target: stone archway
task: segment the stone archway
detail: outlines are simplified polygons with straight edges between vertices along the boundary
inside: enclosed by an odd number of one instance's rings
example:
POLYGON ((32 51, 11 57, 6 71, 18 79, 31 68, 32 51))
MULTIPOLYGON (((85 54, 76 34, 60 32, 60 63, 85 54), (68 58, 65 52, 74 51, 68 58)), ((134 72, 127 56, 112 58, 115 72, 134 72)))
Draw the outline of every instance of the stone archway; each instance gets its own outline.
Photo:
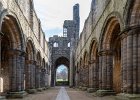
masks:
POLYGON ((69 62, 68 58, 64 57, 58 57, 60 58, 56 59, 55 64, 55 66, 54 71, 55 69, 54 74, 54 78, 51 80, 54 80, 55 83, 53 84, 56 84, 56 72, 57 68, 61 65, 65 65, 67 67, 68 71, 68 84, 69 82, 70 71, 69 66, 70 62, 69 62))
POLYGON ((25 60, 24 56, 25 54, 23 44, 24 46, 23 40, 24 42, 23 34, 22 36, 21 31, 17 21, 16 18, 10 15, 5 15, 7 16, 4 16, 1 27, 1 34, 3 34, 1 38, 1 66, 0 70, 3 70, 0 72, 0 76, 2 77, 4 85, 2 83, 3 91, 1 92, 6 93, 8 92, 8 96, 13 95, 15 93, 16 95, 19 91, 23 91, 24 89, 24 83, 23 85, 24 77, 24 66, 25 60), (9 93, 14 92, 11 94, 9 93))
POLYGON ((107 90, 109 90, 113 89, 116 93, 120 93, 121 91, 122 80, 120 79, 122 78, 121 73, 121 41, 119 36, 120 30, 120 25, 118 19, 115 17, 111 17, 108 21, 106 26, 104 30, 104 34, 101 41, 100 50, 99 54, 100 58, 101 67, 98 69, 101 71, 99 75, 100 76, 99 79, 102 83, 100 84, 100 88, 107 90))

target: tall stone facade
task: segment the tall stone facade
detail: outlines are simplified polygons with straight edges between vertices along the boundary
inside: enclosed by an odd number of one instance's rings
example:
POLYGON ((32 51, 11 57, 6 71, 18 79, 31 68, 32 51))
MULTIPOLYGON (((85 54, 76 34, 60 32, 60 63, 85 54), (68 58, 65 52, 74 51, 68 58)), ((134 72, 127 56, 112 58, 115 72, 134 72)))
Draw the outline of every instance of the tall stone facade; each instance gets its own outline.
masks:
POLYGON ((5 95, 3 94, 7 94, 7 97, 23 97, 26 91, 29 93, 33 93, 37 91, 35 90, 40 90, 45 87, 50 85, 49 78, 50 80, 49 53, 48 44, 46 40, 45 39, 45 35, 41 28, 39 19, 36 15, 33 5, 33 1, 31 0, 1 0, 0 3, 0 94, 5 95))
POLYGON ((63 35, 64 36, 60 37, 56 35, 53 35, 55 36, 49 38, 49 43, 51 59, 51 70, 52 74, 51 77, 52 75, 51 85, 54 86, 55 86, 56 80, 55 81, 56 77, 56 71, 57 67, 58 67, 62 64, 66 66, 68 68, 69 76, 69 81, 73 80, 71 75, 73 74, 72 67, 74 67, 70 65, 74 62, 71 62, 73 56, 71 56, 71 54, 73 55, 73 52, 72 52, 74 48, 76 43, 77 43, 79 36, 79 26, 80 22, 79 13, 79 4, 75 4, 77 5, 74 5, 73 10, 73 20, 65 20, 63 26, 63 35))
MULTIPOLYGON (((76 86, 79 86, 84 87, 89 91, 91 90, 95 92, 96 90, 100 95, 104 95, 110 93, 114 93, 135 94, 139 94, 140 92, 140 74, 139 76, 140 70, 140 36, 139 32, 140 28, 140 1, 138 0, 103 0, 102 2, 98 2, 101 0, 92 0, 91 8, 90 13, 86 21, 85 22, 84 28, 80 36, 80 37, 77 48, 76 49, 76 55, 74 56, 76 69, 75 70, 75 75, 77 76, 75 79, 76 86)), ((129 97, 131 95, 125 95, 126 97, 128 96, 129 97)))

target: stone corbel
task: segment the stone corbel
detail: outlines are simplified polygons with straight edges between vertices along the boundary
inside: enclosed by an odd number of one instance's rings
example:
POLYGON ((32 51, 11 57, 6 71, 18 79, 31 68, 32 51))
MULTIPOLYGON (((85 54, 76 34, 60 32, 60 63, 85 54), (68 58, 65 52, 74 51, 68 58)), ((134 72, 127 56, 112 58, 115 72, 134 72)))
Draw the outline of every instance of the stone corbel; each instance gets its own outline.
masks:
POLYGON ((90 59, 89 64, 93 64, 96 63, 96 60, 91 60, 90 59))
POLYGON ((17 49, 9 49, 8 52, 9 55, 14 55, 25 56, 25 52, 17 49))
POLYGON ((98 55, 101 56, 112 55, 113 53, 113 51, 111 50, 103 50, 99 52, 98 55))

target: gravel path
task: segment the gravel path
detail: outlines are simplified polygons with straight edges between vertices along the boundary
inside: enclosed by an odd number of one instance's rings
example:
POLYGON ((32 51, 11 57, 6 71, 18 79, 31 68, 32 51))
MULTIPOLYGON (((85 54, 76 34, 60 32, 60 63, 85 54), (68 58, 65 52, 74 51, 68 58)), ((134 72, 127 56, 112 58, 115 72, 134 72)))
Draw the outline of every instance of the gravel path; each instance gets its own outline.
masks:
POLYGON ((7 99, 10 100, 114 100, 113 97, 114 96, 99 97, 94 97, 90 94, 86 92, 78 90, 79 89, 74 89, 66 87, 65 88, 63 87, 54 87, 56 88, 52 88, 48 90, 41 92, 39 92, 35 94, 31 94, 26 96, 25 98, 21 99, 7 99))

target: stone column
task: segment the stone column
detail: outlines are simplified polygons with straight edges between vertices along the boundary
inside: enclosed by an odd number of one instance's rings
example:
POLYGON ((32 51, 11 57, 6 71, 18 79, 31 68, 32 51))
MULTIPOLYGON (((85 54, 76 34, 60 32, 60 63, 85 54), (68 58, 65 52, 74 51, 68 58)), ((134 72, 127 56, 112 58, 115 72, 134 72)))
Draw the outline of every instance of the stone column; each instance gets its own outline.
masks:
POLYGON ((99 88, 101 91, 102 87, 102 57, 99 51, 99 88))
POLYGON ((121 37, 122 37, 122 47, 121 52, 122 56, 121 60, 122 58, 122 77, 123 75, 122 80, 123 81, 122 88, 122 92, 127 93, 131 93, 129 94, 136 93, 137 93, 139 89, 138 87, 138 83, 139 79, 138 79, 140 71, 139 70, 139 60, 138 62, 139 58, 139 34, 137 34, 139 31, 139 29, 135 28, 137 29, 132 29, 125 33, 123 33, 121 37))
POLYGON ((25 94, 24 89, 23 91, 24 87, 23 89, 24 85, 23 83, 24 81, 24 71, 25 59, 24 55, 26 54, 22 51, 18 50, 9 50, 9 60, 10 76, 10 91, 7 95, 7 97, 23 97, 25 94))
POLYGON ((29 89, 28 93, 30 90, 31 89, 35 89, 35 66, 36 62, 32 60, 27 60, 26 63, 27 64, 26 67, 26 72, 25 70, 26 77, 26 81, 28 86, 27 87, 28 91, 29 89))
POLYGON ((122 71, 122 92, 126 92, 127 84, 127 38, 126 37, 128 36, 124 35, 122 36, 121 45, 121 60, 122 64, 121 62, 122 69, 121 67, 122 71))
POLYGON ((46 76, 45 78, 46 74, 46 69, 41 69, 41 87, 44 88, 45 86, 45 80, 46 76))
POLYGON ((98 74, 99 71, 98 62, 97 58, 95 61, 94 59, 93 70, 93 86, 94 90, 97 90, 99 88, 99 84, 98 79, 99 81, 99 74, 98 76, 99 72, 98 74))
POLYGON ((86 87, 88 88, 89 84, 89 65, 85 65, 84 76, 84 82, 86 87))
POLYGON ((40 85, 40 72, 41 74, 40 66, 38 64, 36 67, 36 83, 35 81, 36 84, 36 88, 41 88, 40 85))
POLYGON ((90 63, 89 68, 89 88, 93 88, 93 75, 94 71, 93 73, 94 69, 93 71, 94 65, 93 59, 92 61, 90 61, 89 65, 90 63))
POLYGON ((102 89, 108 90, 112 89, 112 70, 113 64, 112 51, 108 50, 104 50, 100 52, 99 53, 99 85, 100 83, 99 88, 102 89))
POLYGON ((131 35, 130 34, 127 38, 127 93, 132 93, 133 91, 133 87, 132 89, 133 83, 133 75, 132 77, 133 73, 133 54, 132 56, 133 52, 133 36, 131 35))
MULTIPOLYGON (((4 33, 0 32, 0 78, 1 76, 1 42, 3 34, 4 33)), ((1 86, 1 82, 0 80, 0 84, 1 86)))
MULTIPOLYGON (((133 93, 137 93, 137 76, 138 78, 137 74, 138 62, 138 34, 134 34, 133 37, 133 51, 132 49, 133 53, 133 93)), ((134 32, 138 33, 135 31, 134 31, 134 32)))
POLYGON ((137 41, 138 45, 138 49, 137 47, 138 51, 138 59, 137 57, 138 61, 138 66, 137 73, 138 71, 137 77, 138 75, 137 81, 138 79, 137 88, 137 93, 140 93, 140 34, 138 34, 138 43, 137 41))

